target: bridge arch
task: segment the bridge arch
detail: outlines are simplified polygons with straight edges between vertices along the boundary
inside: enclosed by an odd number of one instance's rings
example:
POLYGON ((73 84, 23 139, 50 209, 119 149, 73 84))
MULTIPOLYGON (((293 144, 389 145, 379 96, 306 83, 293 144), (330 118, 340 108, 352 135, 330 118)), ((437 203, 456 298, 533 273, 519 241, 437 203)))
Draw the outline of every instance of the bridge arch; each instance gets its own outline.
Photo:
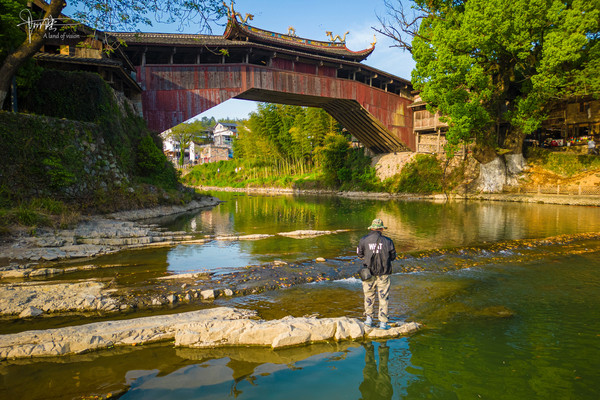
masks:
POLYGON ((360 63, 373 49, 352 53, 344 44, 320 42, 279 34, 275 44, 271 38, 275 33, 257 30, 231 18, 224 36, 136 33, 114 33, 128 43, 124 50, 137 69, 136 79, 142 88, 142 105, 144 116, 152 130, 163 131, 232 98, 322 108, 362 143, 376 153, 385 153, 416 148, 412 125, 412 110, 408 107, 412 102, 410 82, 360 63))

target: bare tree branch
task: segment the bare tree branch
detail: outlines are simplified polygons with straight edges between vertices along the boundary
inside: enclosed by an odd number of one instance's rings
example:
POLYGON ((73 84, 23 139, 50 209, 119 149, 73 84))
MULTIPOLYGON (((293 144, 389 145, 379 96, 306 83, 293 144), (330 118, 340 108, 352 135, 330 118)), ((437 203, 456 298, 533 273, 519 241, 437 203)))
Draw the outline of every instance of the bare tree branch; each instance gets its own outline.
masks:
POLYGON ((384 0, 384 4, 387 9, 387 16, 377 16, 379 22, 381 27, 372 27, 372 29, 381 34, 392 39, 396 44, 392 46, 401 48, 412 53, 412 40, 416 37, 426 40, 428 39, 418 34, 421 21, 430 16, 427 11, 415 5, 408 10, 401 0, 397 0, 393 2, 390 0, 384 0))

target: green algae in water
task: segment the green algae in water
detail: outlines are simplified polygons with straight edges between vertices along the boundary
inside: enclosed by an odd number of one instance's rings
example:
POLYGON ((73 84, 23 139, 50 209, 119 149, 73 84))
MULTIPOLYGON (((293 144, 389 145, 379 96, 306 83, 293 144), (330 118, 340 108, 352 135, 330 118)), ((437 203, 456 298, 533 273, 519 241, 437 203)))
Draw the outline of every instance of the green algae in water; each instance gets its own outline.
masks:
MULTIPOLYGON (((600 393, 598 374, 600 359, 600 280, 598 250, 574 254, 558 255, 522 263, 497 263, 443 273, 439 271, 393 275, 393 312, 407 312, 425 324, 425 328, 413 336, 373 343, 372 358, 368 343, 354 342, 323 344, 275 351, 261 348, 175 349, 168 344, 137 348, 127 348, 49 360, 3 361, 1 397, 28 399, 69 398, 122 392, 121 399, 180 399, 184 398, 207 399, 279 399, 384 398, 376 383, 392 389, 394 399, 465 399, 469 398, 506 399, 568 398, 596 399, 600 393), (493 306, 511 310, 511 315, 495 315, 493 306), (379 357, 388 351, 386 372, 379 357)), ((267 298, 254 297, 254 305, 274 310, 283 307, 291 314, 322 308, 324 314, 361 313, 360 284, 334 282, 263 294, 267 298), (301 305, 300 296, 311 304, 301 305)), ((599 242, 588 242, 586 246, 598 248, 599 242)))
MULTIPOLYGON (((394 276, 395 285, 396 311, 405 302, 411 303, 405 308, 416 309, 414 317, 425 322, 425 330, 410 337, 386 341, 389 348, 388 371, 394 398, 433 398, 440 399, 487 398, 491 399, 558 398, 594 399, 600 392, 600 383, 597 378, 600 355, 598 336, 600 329, 600 281, 598 252, 590 252, 520 264, 498 264, 441 274, 437 272, 394 276)), ((343 354, 329 352, 262 374, 259 369, 235 385, 236 398, 283 398, 385 398, 382 391, 360 393, 360 387, 365 377, 367 348, 360 347, 343 354)), ((144 390, 144 383, 134 388, 124 398, 137 399, 152 393, 144 390)), ((179 395, 203 398, 202 389, 198 388, 179 395)), ((305 293, 305 297, 319 297, 320 285, 313 285, 314 291, 305 293)), ((223 398, 234 398, 233 394, 211 388, 223 398)), ((271 308, 279 308, 278 295, 271 299, 271 308)), ((293 307, 283 293, 283 303, 290 311, 293 307)), ((375 343, 375 359, 382 345, 375 343)), ((325 304, 331 300, 332 293, 322 299, 325 304)), ((300 304, 298 312, 305 311, 300 304)))

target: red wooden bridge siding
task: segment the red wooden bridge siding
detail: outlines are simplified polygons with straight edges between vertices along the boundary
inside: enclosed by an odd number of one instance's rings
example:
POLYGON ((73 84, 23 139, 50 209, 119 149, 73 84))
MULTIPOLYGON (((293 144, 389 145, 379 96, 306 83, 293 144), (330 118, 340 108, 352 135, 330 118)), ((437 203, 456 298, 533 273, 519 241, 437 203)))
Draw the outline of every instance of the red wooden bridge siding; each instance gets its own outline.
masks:
POLYGON ((236 98, 276 103, 322 107, 341 123, 345 128, 367 146, 378 152, 396 151, 406 147, 415 150, 415 141, 412 128, 412 110, 407 106, 412 102, 408 95, 399 95, 352 80, 335 78, 336 69, 280 59, 275 59, 271 67, 246 64, 176 65, 152 65, 138 66, 138 80, 144 90, 142 97, 144 116, 152 130, 163 131, 229 99, 236 98))

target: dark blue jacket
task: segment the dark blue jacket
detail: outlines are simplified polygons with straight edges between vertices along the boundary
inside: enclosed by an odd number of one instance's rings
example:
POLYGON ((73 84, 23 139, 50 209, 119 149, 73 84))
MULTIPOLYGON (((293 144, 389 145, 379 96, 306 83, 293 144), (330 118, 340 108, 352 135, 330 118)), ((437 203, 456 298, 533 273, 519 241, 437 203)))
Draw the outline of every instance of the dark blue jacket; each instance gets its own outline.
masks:
POLYGON ((385 275, 390 275, 392 272, 392 267, 391 262, 395 259, 397 255, 393 241, 389 238, 381 234, 381 231, 373 230, 360 239, 357 249, 357 253, 360 258, 363 259, 363 265, 370 269, 372 275, 376 276, 385 275))

